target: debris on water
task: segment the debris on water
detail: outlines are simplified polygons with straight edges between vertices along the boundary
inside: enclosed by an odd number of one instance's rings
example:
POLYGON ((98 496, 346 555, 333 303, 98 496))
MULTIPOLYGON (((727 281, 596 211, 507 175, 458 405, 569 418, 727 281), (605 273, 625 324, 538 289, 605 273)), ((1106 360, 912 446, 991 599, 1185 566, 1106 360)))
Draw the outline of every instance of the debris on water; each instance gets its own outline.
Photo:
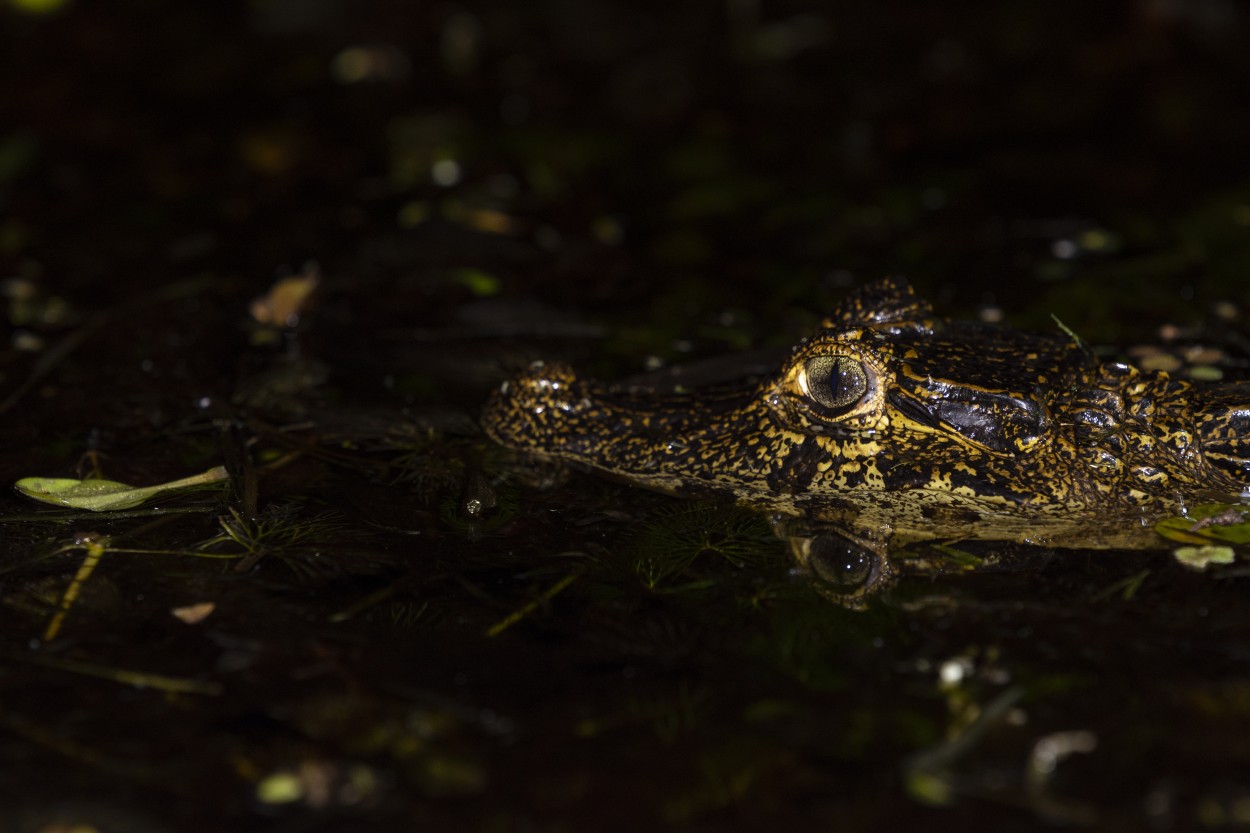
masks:
POLYGON ((1203 571, 1213 564, 1219 565, 1234 563, 1236 556, 1232 547, 1224 545, 1204 545, 1200 546, 1183 546, 1174 550, 1173 554, 1178 563, 1190 569, 1198 571, 1203 571))

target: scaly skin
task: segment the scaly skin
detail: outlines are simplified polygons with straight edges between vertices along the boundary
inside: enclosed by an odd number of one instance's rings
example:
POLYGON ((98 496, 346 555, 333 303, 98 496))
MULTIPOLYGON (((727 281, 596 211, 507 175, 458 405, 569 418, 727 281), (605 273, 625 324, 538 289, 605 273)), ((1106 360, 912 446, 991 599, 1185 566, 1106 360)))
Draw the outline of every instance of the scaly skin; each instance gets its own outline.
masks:
POLYGON ((776 376, 729 391, 656 396, 582 378, 563 364, 539 363, 501 387, 487 403, 482 424, 490 436, 505 446, 601 471, 644 487, 676 494, 723 496, 794 521, 796 556, 808 559, 811 532, 834 531, 876 552, 886 566, 875 579, 889 578, 886 550, 913 541, 977 539, 1089 548, 1158 546, 1151 522, 1199 501, 1236 500, 1250 484, 1250 383, 1203 386, 1116 363, 1102 363, 1070 337, 1029 335, 1005 328, 940 319, 903 281, 887 279, 856 290, 814 336, 795 348, 776 376))

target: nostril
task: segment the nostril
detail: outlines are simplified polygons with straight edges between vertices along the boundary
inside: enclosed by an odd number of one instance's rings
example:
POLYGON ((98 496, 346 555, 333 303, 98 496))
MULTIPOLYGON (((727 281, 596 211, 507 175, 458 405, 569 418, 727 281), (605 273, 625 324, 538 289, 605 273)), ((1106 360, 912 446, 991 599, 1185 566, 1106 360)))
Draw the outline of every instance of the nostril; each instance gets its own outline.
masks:
POLYGON ((568 412, 578 409, 579 403, 587 400, 584 394, 576 392, 580 386, 578 378, 571 368, 564 364, 538 361, 533 363, 523 374, 502 384, 497 395, 515 402, 520 407, 540 406, 568 412))
POLYGON ((528 384, 546 387, 558 388, 570 385, 577 381, 577 375, 570 366, 561 362, 553 362, 537 361, 532 363, 526 373, 521 377, 528 384))
POLYGON ((593 399, 588 393, 586 386, 569 366, 562 363, 537 361, 516 376, 501 383, 485 405, 482 416, 482 424, 488 435, 507 445, 533 447, 551 443, 573 430, 571 421, 593 409, 593 399))

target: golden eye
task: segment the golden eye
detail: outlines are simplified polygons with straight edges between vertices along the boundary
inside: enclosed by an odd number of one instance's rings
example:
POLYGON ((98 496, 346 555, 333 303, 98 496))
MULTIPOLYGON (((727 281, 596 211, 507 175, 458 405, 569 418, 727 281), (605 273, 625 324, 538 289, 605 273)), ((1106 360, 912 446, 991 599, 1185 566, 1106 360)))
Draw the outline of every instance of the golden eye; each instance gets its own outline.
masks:
POLYGON ((868 390, 868 377, 864 366, 854 359, 846 356, 817 356, 805 361, 803 385, 806 393, 821 406, 832 411, 844 411, 858 403, 868 390))

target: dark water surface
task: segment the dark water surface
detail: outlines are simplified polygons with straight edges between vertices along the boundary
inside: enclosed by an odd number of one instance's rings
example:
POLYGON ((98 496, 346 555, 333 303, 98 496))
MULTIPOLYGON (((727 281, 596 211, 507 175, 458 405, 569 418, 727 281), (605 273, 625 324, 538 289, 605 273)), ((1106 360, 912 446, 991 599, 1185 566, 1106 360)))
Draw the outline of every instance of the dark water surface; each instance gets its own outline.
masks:
POLYGON ((168 497, 113 515, 49 508, 9 494, 0 511, 0 831, 682 830, 1015 830, 1066 824, 1106 830, 1183 830, 1250 826, 1250 613, 1244 564, 1192 572, 1167 553, 1025 552, 1026 569, 909 580, 859 614, 830 605, 804 584, 762 519, 517 460, 482 437, 475 416, 491 387, 535 357, 561 358, 605 377, 794 343, 852 286, 883 274, 904 274, 944 311, 1054 331, 1052 315, 1092 344, 1134 345, 1180 331, 1224 350, 1223 373, 1243 374, 1250 261, 1250 21, 1241 5, 1219 2, 800 3, 388 2, 83 3, 35 12, 16 0, 0 7, 0 262, 6 325, 0 368, 1 480, 90 474, 147 486, 226 464, 230 487, 168 497), (264 327, 248 311, 279 276, 316 273, 321 284, 296 323, 264 327), (99 560, 70 607, 63 596, 92 551, 99 560))

